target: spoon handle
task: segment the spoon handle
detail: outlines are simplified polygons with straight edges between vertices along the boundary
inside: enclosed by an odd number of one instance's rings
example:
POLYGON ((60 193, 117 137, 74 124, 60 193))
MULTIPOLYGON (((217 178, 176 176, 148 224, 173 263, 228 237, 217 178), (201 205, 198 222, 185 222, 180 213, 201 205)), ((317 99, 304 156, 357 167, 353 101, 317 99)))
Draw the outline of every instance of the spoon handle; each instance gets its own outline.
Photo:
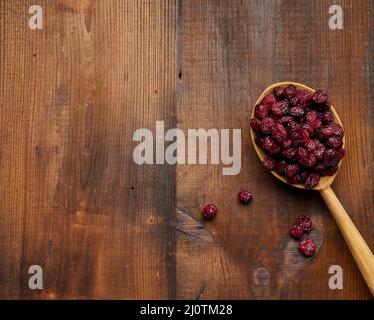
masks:
POLYGON ((365 281, 368 286, 371 293, 374 297, 374 256, 367 244, 359 232, 343 207, 331 188, 320 190, 320 193, 332 214, 348 246, 365 281))

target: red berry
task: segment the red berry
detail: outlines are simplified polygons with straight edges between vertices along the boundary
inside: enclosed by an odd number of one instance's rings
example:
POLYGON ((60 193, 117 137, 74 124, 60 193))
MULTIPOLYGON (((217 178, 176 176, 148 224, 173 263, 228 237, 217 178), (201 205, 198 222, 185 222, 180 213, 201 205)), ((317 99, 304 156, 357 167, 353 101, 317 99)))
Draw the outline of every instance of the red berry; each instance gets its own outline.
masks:
POLYGON ((311 190, 312 189, 318 185, 320 181, 320 175, 317 173, 312 173, 308 175, 305 182, 305 189, 311 190))
POLYGON ((290 164, 286 166, 285 171, 285 175, 289 178, 291 178, 295 176, 300 170, 300 166, 297 164, 290 164))
POLYGON ((313 256, 316 250, 316 245, 314 241, 311 237, 307 237, 300 242, 299 247, 300 252, 304 254, 305 256, 309 257, 313 256))
POLYGON ((261 132, 265 134, 270 134, 270 129, 274 126, 275 122, 272 118, 267 117, 262 120, 261 121, 261 132))
POLYGON ((262 148, 269 154, 272 155, 278 154, 280 151, 281 150, 279 146, 271 137, 267 136, 264 139, 262 148))
POLYGON ((302 107, 298 106, 294 106, 289 109, 289 113, 294 117, 296 117, 300 118, 304 115, 305 111, 302 107))
POLYGON ((312 98, 313 102, 315 102, 317 104, 324 104, 328 101, 328 97, 326 92, 322 90, 316 90, 313 95, 312 98))
POLYGON ((263 104, 270 108, 276 101, 276 97, 272 94, 269 94, 265 96, 262 101, 263 104))
POLYGON ((273 89, 273 93, 276 97, 280 99, 285 97, 285 88, 283 87, 277 86, 279 87, 276 87, 273 89))
POLYGON ((303 230, 305 232, 310 233, 313 229, 311 219, 307 216, 299 216, 296 222, 296 225, 300 226, 303 230))
POLYGON ((282 124, 277 123, 273 125, 270 130, 271 134, 271 135, 277 142, 281 142, 285 140, 287 137, 287 132, 285 128, 284 128, 282 124))
POLYGON ((305 118, 308 124, 314 129, 318 129, 321 125, 321 119, 316 111, 311 111, 306 114, 305 118))
POLYGON ((217 212, 217 207, 213 204, 208 204, 203 208, 202 213, 203 217, 208 220, 212 219, 216 216, 217 212))
POLYGON ((268 107, 263 104, 259 104, 255 106, 255 115, 257 119, 263 119, 269 115, 269 111, 268 107))
POLYGON ((293 97, 297 94, 297 90, 295 86, 294 85, 290 85, 286 87, 285 92, 285 93, 288 98, 292 98, 293 97))
POLYGON ((334 121, 334 117, 331 111, 325 111, 327 112, 322 112, 320 115, 323 124, 329 124, 333 122, 334 121))
POLYGON ((276 163, 274 159, 268 156, 266 156, 263 160, 262 162, 264 167, 268 170, 270 171, 275 169, 276 165, 276 163))
POLYGON ((238 198, 241 203, 246 204, 247 204, 252 200, 253 196, 249 191, 245 189, 241 189, 239 193, 238 194, 238 198))
POLYGON ((279 161, 276 165, 276 172, 281 175, 284 175, 285 174, 285 170, 287 165, 285 161, 283 160, 281 161, 279 161))
POLYGON ((280 117, 286 114, 288 111, 289 110, 288 103, 286 100, 282 100, 284 101, 279 101, 275 103, 274 104, 271 109, 272 113, 273 114, 280 117))
POLYGON ((328 146, 334 149, 341 149, 343 142, 341 138, 337 136, 333 136, 329 138, 326 143, 328 146))
POLYGON ((294 225, 290 230, 290 233, 293 238, 297 240, 301 239, 303 236, 304 232, 303 228, 298 225, 294 225))
POLYGON ((258 118, 254 118, 250 120, 250 125, 253 130, 258 133, 261 132, 261 120, 257 119, 258 118))

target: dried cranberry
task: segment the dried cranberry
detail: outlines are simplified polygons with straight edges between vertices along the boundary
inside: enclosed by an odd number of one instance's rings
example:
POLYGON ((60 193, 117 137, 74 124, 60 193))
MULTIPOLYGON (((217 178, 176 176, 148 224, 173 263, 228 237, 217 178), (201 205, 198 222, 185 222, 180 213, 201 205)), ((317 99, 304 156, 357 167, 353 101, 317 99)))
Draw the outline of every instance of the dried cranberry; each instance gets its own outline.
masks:
POLYGON ((297 153, 297 158, 299 163, 303 166, 307 168, 313 167, 315 165, 316 161, 316 159, 314 155, 308 152, 305 148, 301 147, 299 147, 297 153))
POLYGON ((320 172, 325 170, 326 168, 326 166, 323 161, 321 161, 317 163, 316 164, 313 169, 316 171, 320 171, 320 172))
POLYGON ((283 160, 281 161, 279 161, 276 165, 276 172, 281 175, 284 175, 286 166, 287 166, 286 162, 283 160))
POLYGON ((344 135, 344 130, 342 126, 340 124, 336 123, 332 123, 331 126, 334 135, 342 138, 344 135))
POLYGON ((314 152, 316 150, 318 142, 318 140, 314 139, 310 139, 312 140, 308 140, 304 145, 305 149, 309 152, 314 152))
POLYGON ((276 163, 274 159, 269 156, 265 156, 265 157, 262 162, 264 167, 268 170, 270 171, 275 169, 276 165, 276 163))
POLYGON ((340 159, 339 155, 337 151, 333 149, 326 149, 323 155, 323 160, 326 166, 332 166, 338 164, 338 163, 340 160, 340 159))
POLYGON ((287 183, 291 184, 295 184, 300 183, 301 179, 301 176, 298 174, 297 174, 292 177, 287 177, 287 183))
POLYGON ((258 133, 261 132, 261 121, 259 119, 255 118, 254 118, 250 120, 250 125, 253 130, 258 133))
POLYGON ((271 137, 267 136, 264 139, 262 148, 268 153, 271 155, 274 155, 280 152, 280 150, 281 150, 279 146, 271 137))
POLYGON ((283 149, 281 152, 283 157, 284 157, 290 160, 292 159, 296 159, 295 158, 297 151, 297 149, 295 148, 290 148, 286 149, 283 149))
POLYGON ((263 104, 259 104, 255 106, 255 115, 257 119, 263 119, 269 116, 269 111, 268 107, 263 104))
POLYGON ((293 120, 289 122, 286 129, 288 133, 293 132, 291 131, 295 131, 301 128, 301 125, 297 122, 293 120))
POLYGON ((296 96, 292 96, 294 97, 288 98, 288 100, 290 105, 292 106, 296 106, 298 104, 299 100, 300 99, 296 96))
POLYGON ((305 123, 300 127, 307 130, 309 134, 310 137, 314 136, 314 131, 315 131, 313 127, 309 124, 307 123, 305 123))
POLYGON ((291 139, 294 146, 298 146, 299 144, 303 144, 307 142, 309 139, 309 134, 307 130, 303 128, 292 131, 290 134, 290 139, 291 139))
POLYGON ((321 160, 323 157, 324 152, 326 148, 325 147, 321 142, 317 140, 316 143, 316 147, 313 153, 313 154, 316 158, 317 161, 321 160))
POLYGON ((267 95, 263 98, 262 103, 268 107, 270 107, 276 102, 276 98, 273 94, 269 94, 267 95))
POLYGON ((286 165, 285 170, 285 175, 289 178, 294 177, 300 170, 300 166, 297 164, 288 164, 290 165, 286 165))
POLYGON ((293 120, 294 119, 290 116, 282 116, 277 122, 285 126, 287 126, 289 122, 293 120))
POLYGON ((293 238, 297 240, 301 239, 303 236, 304 232, 303 228, 298 225, 293 226, 290 230, 290 233, 293 238))
POLYGON ((245 189, 241 189, 239 193, 238 194, 238 198, 241 203, 246 204, 247 204, 252 200, 253 196, 249 191, 245 189))
POLYGON ((326 168, 322 171, 324 175, 332 176, 333 175, 337 172, 339 168, 338 165, 331 165, 333 166, 324 167, 326 168))
POLYGON ((286 139, 282 141, 281 144, 282 149, 287 149, 291 146, 292 142, 290 139, 286 139))
POLYGON ((268 118, 268 117, 261 120, 261 132, 265 134, 270 134, 270 129, 274 126, 275 122, 272 118, 268 118))
POLYGON ((324 104, 328 101, 328 97, 326 92, 323 90, 317 90, 313 93, 312 98, 313 102, 315 102, 317 104, 324 104))
POLYGON ((305 106, 306 106, 310 103, 312 99, 312 95, 311 93, 304 90, 299 90, 297 95, 299 99, 299 103, 305 106))
POLYGON ((310 217, 306 216, 299 216, 296 222, 296 225, 300 226, 304 232, 310 233, 313 229, 312 224, 310 217))
POLYGON ((294 106, 289 109, 289 112, 292 116, 300 118, 304 115, 305 111, 302 107, 298 106, 294 106))
POLYGON ((284 101, 279 101, 273 104, 272 109, 271 107, 272 114, 273 114, 280 117, 286 114, 288 111, 289 110, 288 103, 286 100, 282 100, 284 101))
POLYGON ((317 173, 313 173, 309 174, 305 182, 305 188, 308 189, 312 189, 319 184, 320 179, 320 175, 317 173))
POLYGON ((270 130, 272 136, 276 141, 280 142, 284 141, 287 137, 287 132, 285 128, 284 128, 282 124, 277 123, 273 125, 270 130))
POLYGON ((283 98, 284 98, 285 94, 285 88, 283 87, 277 86, 279 87, 275 87, 273 90, 273 93, 276 97, 280 99, 283 98))
POLYGON ((333 122, 334 121, 334 117, 332 112, 330 111, 325 111, 327 112, 322 112, 320 115, 323 124, 329 124, 333 122))
POLYGON ((321 126, 321 119, 316 111, 311 111, 307 113, 305 117, 307 122, 312 128, 317 129, 321 126))
POLYGON ((311 237, 307 237, 301 241, 298 248, 299 248, 300 252, 304 254, 305 256, 309 257, 313 256, 316 250, 316 245, 314 241, 311 237))
POLYGON ((330 137, 334 135, 334 131, 332 127, 333 126, 328 125, 323 127, 318 131, 318 138, 321 140, 326 140, 330 137))
POLYGON ((293 85, 288 85, 285 90, 285 93, 288 98, 291 98, 295 96, 296 94, 296 87, 293 85))
POLYGON ((334 149, 341 149, 343 142, 341 138, 336 136, 333 136, 329 138, 326 143, 328 146, 334 149))
POLYGON ((216 216, 217 212, 217 207, 213 204, 208 204, 203 208, 202 213, 203 217, 208 220, 212 219, 216 216))

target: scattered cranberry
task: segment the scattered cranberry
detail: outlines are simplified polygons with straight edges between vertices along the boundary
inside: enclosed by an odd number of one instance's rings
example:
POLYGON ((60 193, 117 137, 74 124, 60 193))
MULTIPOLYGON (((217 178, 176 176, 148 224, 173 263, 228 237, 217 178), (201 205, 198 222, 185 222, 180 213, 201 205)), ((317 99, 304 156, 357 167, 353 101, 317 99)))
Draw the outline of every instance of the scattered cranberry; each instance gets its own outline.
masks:
POLYGON ((316 245, 314 241, 311 237, 307 237, 300 242, 299 247, 300 252, 304 254, 305 256, 309 257, 313 256, 316 250, 316 245))
POLYGON ((307 216, 299 216, 296 222, 296 225, 300 226, 303 230, 303 231, 308 233, 313 230, 312 225, 311 219, 307 216))
POLYGON ((297 240, 301 239, 303 237, 304 233, 304 232, 303 228, 298 225, 293 226, 290 230, 290 233, 293 238, 297 240))
POLYGON ((241 203, 246 204, 247 204, 252 200, 253 196, 249 191, 245 189, 241 189, 239 193, 238 194, 238 198, 241 203))
POLYGON ((216 216, 217 212, 217 207, 213 204, 207 204, 203 209, 202 214, 204 218, 208 220, 212 219, 216 216))
POLYGON ((255 141, 258 146, 264 150, 269 157, 263 160, 264 167, 268 170, 274 170, 279 174, 286 177, 288 182, 293 184, 298 183, 304 184, 306 189, 313 189, 318 185, 321 177, 335 174, 339 167, 339 163, 345 154, 343 147, 344 128, 334 121, 334 116, 330 108, 331 107, 326 91, 318 90, 313 93, 297 89, 294 85, 285 87, 275 87, 272 93, 265 96, 261 102, 255 108, 254 117, 250 122, 250 126, 256 134, 255 141))

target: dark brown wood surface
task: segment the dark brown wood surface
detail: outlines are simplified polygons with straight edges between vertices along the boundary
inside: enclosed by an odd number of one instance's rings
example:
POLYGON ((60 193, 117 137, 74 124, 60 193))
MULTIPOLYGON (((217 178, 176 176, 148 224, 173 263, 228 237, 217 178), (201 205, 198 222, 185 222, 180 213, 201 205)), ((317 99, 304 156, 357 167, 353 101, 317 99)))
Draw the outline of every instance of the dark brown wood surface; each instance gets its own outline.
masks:
POLYGON ((291 80, 327 90, 346 128, 347 155, 333 188, 370 247, 374 251, 374 142, 374 35, 374 4, 371 0, 315 1, 166 0, 154 1, 90 0, 39 0, 44 12, 44 30, 29 30, 28 25, 30 0, 3 0, 0 4, 0 299, 140 299, 369 299, 370 294, 335 224, 318 193, 300 191, 280 183, 264 171, 250 144, 248 122, 251 108, 263 89, 273 82, 291 80), (164 120, 166 129, 177 127, 185 131, 195 128, 242 128, 242 167, 239 175, 222 176, 222 165, 136 165, 131 156, 136 143, 132 141, 133 132, 141 127, 155 130, 156 120, 164 120), (289 228, 299 214, 310 215, 315 223, 313 234, 320 249, 314 259, 305 259, 296 250, 297 243, 288 236, 289 228), (28 289, 28 267, 35 263, 44 269, 44 290, 28 289), (339 3, 344 9, 344 29, 333 31, 328 27, 329 7, 339 3), (328 268, 335 264, 343 267, 344 290, 330 290, 328 268), (214 221, 206 222, 201 219, 201 207, 208 202, 216 203, 220 213, 214 221), (240 206, 235 196, 242 185, 254 192, 254 202, 248 206, 240 206))

